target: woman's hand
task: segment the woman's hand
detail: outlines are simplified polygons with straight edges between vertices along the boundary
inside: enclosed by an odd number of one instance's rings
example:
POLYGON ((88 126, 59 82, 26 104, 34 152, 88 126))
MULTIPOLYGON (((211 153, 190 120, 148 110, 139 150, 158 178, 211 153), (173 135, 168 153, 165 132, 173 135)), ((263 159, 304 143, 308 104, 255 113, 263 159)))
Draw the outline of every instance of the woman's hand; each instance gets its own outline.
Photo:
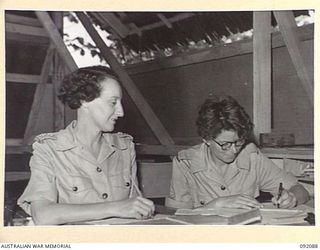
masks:
POLYGON ((129 199, 115 202, 115 206, 116 212, 119 216, 119 217, 123 217, 141 219, 146 219, 151 218, 154 213, 155 208, 153 203, 152 201, 142 197, 137 196, 139 197, 134 197, 129 199))
POLYGON ((216 198, 206 205, 203 207, 208 208, 242 208, 247 209, 256 208, 260 208, 263 206, 260 203, 251 197, 246 195, 242 195, 238 194, 240 195, 234 195, 216 198))
POLYGON ((279 208, 292 208, 296 206, 297 204, 297 200, 295 196, 292 192, 289 191, 284 189, 279 199, 277 199, 277 196, 274 196, 272 199, 273 204, 278 205, 279 205, 279 208))

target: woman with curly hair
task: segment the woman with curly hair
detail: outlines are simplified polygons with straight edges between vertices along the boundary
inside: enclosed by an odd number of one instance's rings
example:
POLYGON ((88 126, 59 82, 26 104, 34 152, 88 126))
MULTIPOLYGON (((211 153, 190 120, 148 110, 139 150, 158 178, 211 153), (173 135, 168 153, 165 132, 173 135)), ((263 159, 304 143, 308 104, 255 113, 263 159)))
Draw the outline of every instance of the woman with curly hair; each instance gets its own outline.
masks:
POLYGON ((212 208, 258 208, 262 206, 256 199, 261 191, 268 192, 274 195, 273 203, 282 208, 290 208, 307 201, 309 197, 308 192, 299 184, 294 176, 277 167, 272 161, 262 154, 256 146, 250 142, 253 125, 248 115, 233 97, 223 97, 218 100, 211 98, 207 99, 201 106, 196 123, 199 135, 203 139, 203 143, 179 152, 173 161, 173 167, 172 178, 169 196, 166 201, 166 206, 177 208, 195 208, 199 207, 212 208), (276 197, 280 183, 284 188, 281 197, 276 197))
POLYGON ((121 103, 122 93, 119 79, 111 69, 101 66, 94 66, 79 69, 64 78, 58 98, 72 109, 77 109, 77 120, 73 121, 67 128, 54 133, 44 134, 37 136, 33 145, 33 155, 30 161, 31 177, 27 186, 18 203, 25 211, 31 215, 35 224, 62 224, 88 220, 95 220, 113 217, 121 217, 142 219, 149 218, 154 213, 154 206, 153 202, 140 196, 140 192, 137 186, 136 171, 136 163, 134 145, 131 136, 123 133, 111 133, 114 129, 117 119, 124 116, 124 111, 121 103))

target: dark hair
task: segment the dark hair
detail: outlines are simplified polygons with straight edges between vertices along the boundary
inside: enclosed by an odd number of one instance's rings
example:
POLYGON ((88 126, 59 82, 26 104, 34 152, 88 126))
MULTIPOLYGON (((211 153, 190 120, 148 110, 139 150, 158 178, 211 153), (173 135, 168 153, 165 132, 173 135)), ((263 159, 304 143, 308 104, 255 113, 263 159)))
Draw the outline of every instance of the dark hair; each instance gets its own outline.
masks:
POLYGON ((251 135, 253 125, 248 115, 245 111, 243 107, 239 105, 237 101, 233 98, 229 96, 225 97, 219 99, 221 100, 216 100, 212 98, 207 98, 200 108, 196 122, 198 133, 203 139, 210 139, 214 138, 220 134, 224 130, 232 130, 236 132, 240 138, 248 139, 251 135))
POLYGON ((64 78, 59 91, 58 97, 61 102, 68 105, 72 109, 76 109, 80 108, 82 100, 83 101, 89 102, 100 96, 101 90, 100 82, 107 78, 111 78, 116 80, 120 82, 118 77, 114 71, 107 67, 103 66, 93 66, 89 67, 80 68, 68 75, 64 78))

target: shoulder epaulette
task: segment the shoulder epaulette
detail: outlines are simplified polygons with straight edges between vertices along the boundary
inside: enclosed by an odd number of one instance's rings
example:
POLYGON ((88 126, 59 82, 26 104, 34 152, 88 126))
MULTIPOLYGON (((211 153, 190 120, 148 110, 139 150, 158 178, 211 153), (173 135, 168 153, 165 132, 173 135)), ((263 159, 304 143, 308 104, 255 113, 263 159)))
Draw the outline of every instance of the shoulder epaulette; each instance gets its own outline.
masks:
POLYGON ((41 134, 35 137, 34 140, 36 142, 41 143, 45 142, 43 141, 49 139, 53 140, 56 140, 57 138, 57 137, 56 133, 45 133, 41 134))
POLYGON ((183 150, 179 152, 178 152, 177 156, 178 160, 190 160, 193 156, 195 152, 193 151, 195 150, 190 149, 187 149, 183 150))
POLYGON ((127 139, 133 140, 133 137, 130 135, 122 132, 118 132, 117 135, 122 138, 129 138, 127 139))

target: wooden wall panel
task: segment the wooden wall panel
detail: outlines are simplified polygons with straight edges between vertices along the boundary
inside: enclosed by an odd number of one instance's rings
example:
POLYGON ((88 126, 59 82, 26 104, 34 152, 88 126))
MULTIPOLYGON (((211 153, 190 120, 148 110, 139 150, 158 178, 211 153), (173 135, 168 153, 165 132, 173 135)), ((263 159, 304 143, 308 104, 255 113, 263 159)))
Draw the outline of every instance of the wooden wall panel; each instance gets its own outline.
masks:
MULTIPOLYGON (((313 118, 314 112, 313 107, 310 106, 306 93, 303 88, 291 61, 287 49, 285 47, 274 50, 273 55, 273 131, 278 132, 295 133, 295 140, 297 144, 313 144, 313 118)), ((313 41, 306 41, 302 43, 303 54, 306 61, 307 69, 310 74, 313 83, 313 41)))
MULTIPOLYGON (((223 59, 208 61, 200 63, 142 73, 136 73, 132 76, 134 81, 174 140, 177 145, 185 144, 191 145, 200 141, 197 135, 195 123, 198 108, 211 91, 217 94, 225 93, 234 96, 244 106, 251 117, 253 104, 252 79, 252 53, 223 59)), ((273 66, 272 80, 273 84, 272 131, 294 133, 296 138, 296 143, 303 144, 313 143, 313 111, 303 90, 290 58, 286 47, 273 48, 272 62, 273 66)), ((150 143, 157 143, 148 127, 136 110, 133 104, 124 96, 124 107, 126 114, 118 125, 118 129, 132 134, 137 142, 150 143)), ((302 42, 303 55, 306 59, 309 73, 313 76, 313 40, 307 40, 302 42)))
MULTIPOLYGON (((208 97, 209 93, 233 95, 247 109, 249 114, 252 115, 252 54, 195 64, 174 68, 134 75, 132 78, 174 140, 176 144, 193 144, 199 142, 195 125, 198 109, 203 101, 208 97)), ((153 136, 146 128, 142 119, 133 108, 132 104, 127 102, 127 98, 124 99, 124 108, 126 112, 125 117, 121 123, 122 127, 121 129, 134 135, 136 140, 150 143, 149 136, 153 136)))

